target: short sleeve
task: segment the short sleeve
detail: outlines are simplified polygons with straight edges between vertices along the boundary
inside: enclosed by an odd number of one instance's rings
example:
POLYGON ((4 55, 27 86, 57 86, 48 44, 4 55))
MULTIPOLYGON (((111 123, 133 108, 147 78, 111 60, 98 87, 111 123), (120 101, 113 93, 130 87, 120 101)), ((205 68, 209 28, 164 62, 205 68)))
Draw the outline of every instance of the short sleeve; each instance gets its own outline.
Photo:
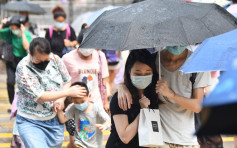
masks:
POLYGON ((197 73, 197 76, 194 84, 194 88, 206 87, 211 85, 211 73, 209 72, 199 72, 201 73, 197 73))
POLYGON ((60 59, 57 55, 53 55, 55 56, 58 63, 58 64, 61 74, 64 84, 65 83, 69 82, 71 79, 71 78, 66 67, 61 58, 60 59))
POLYGON ((108 65, 105 55, 103 52, 99 51, 101 59, 102 65, 102 78, 105 78, 109 76, 108 65))
POLYGON ((105 122, 111 119, 110 118, 109 116, 105 111, 103 107, 98 105, 94 104, 96 106, 97 110, 97 114, 100 120, 100 121, 104 121, 105 122))
POLYGON ((0 39, 7 41, 6 40, 10 37, 8 37, 10 33, 9 34, 10 29, 8 28, 3 28, 5 29, 1 29, 0 32, 0 39))
POLYGON ((73 104, 67 111, 66 109, 65 115, 67 119, 74 119, 75 115, 75 108, 73 104))
POLYGON ((110 108, 111 114, 112 116, 118 114, 126 114, 127 116, 127 111, 124 111, 119 107, 118 102, 118 94, 116 93, 112 98, 112 99, 110 103, 110 108))
POLYGON ((62 60, 64 64, 65 65, 67 70, 70 76, 71 71, 68 61, 71 61, 67 59, 69 59, 69 58, 68 54, 65 54, 62 58, 62 60))
POLYGON ((44 90, 44 89, 40 83, 37 77, 37 76, 30 72, 30 70, 24 65, 19 64, 17 67, 16 72, 16 80, 18 87, 18 89, 22 92, 26 93, 29 96, 36 101, 42 96, 45 91, 44 90))
POLYGON ((70 36, 71 41, 73 41, 77 40, 76 35, 74 30, 70 25, 71 34, 71 38, 70 36))

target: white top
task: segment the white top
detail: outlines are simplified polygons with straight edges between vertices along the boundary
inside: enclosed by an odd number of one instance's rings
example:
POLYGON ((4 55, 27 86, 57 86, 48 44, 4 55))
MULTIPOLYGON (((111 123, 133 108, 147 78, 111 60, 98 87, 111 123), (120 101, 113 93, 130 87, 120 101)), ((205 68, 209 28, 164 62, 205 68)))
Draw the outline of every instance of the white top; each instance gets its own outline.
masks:
MULTIPOLYGON (((167 98, 170 102, 166 101, 163 97, 164 96, 159 95, 160 99, 164 102, 164 104, 159 105, 161 120, 161 125, 163 129, 163 136, 164 142, 175 144, 184 145, 198 145, 197 138, 195 135, 194 137, 195 127, 194 112, 190 110, 186 109, 172 100, 168 98, 167 98)), ((165 80, 167 81, 169 88, 171 88, 175 93, 188 98, 191 98, 192 86, 192 84, 190 80, 191 74, 183 74, 181 73, 178 68, 175 72, 171 72, 167 70, 161 65, 161 77, 165 80)), ((205 87, 210 85, 211 76, 209 72, 202 72, 197 74, 196 80, 194 85, 194 89, 195 88, 205 87)), ((192 52, 188 50, 188 57, 190 56, 192 52)), ((156 63, 158 68, 158 57, 156 63)))

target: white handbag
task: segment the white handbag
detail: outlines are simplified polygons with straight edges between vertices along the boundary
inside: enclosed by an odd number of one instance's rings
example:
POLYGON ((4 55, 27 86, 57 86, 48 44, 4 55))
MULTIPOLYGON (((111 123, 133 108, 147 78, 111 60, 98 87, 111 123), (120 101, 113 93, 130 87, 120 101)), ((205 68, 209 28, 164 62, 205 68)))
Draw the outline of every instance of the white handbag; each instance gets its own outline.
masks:
POLYGON ((157 109, 141 109, 140 111, 140 115, 138 131, 139 142, 139 146, 146 147, 153 147, 162 146, 164 145, 162 133, 162 129, 161 127, 159 110, 157 109))

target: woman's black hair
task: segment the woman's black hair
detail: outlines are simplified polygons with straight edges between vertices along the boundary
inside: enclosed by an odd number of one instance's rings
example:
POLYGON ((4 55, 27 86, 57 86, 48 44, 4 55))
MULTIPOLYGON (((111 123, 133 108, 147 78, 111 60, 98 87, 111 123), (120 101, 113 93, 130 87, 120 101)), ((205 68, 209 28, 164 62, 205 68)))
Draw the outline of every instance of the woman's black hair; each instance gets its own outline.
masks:
POLYGON ((87 85, 85 84, 87 83, 81 82, 74 82, 71 86, 79 85, 80 86, 85 88, 87 92, 86 93, 87 97, 89 94, 89 90, 87 85))
POLYGON ((155 54, 151 54, 147 49, 139 49, 131 51, 127 59, 125 67, 124 82, 126 86, 132 95, 133 103, 137 104, 139 100, 141 97, 138 92, 138 90, 132 83, 130 75, 131 74, 131 70, 134 65, 136 62, 140 62, 145 64, 151 67, 153 74, 152 81, 150 85, 146 88, 145 89, 143 94, 149 99, 150 99, 150 103, 151 102, 149 107, 155 109, 153 108, 158 108, 158 96, 155 90, 157 81, 158 79, 158 74, 156 70, 155 60, 156 56, 155 54))
POLYGON ((59 6, 56 6, 52 11, 54 19, 55 19, 61 16, 65 18, 66 20, 66 14, 63 8, 59 6))
POLYGON ((36 38, 31 41, 29 49, 31 56, 34 56, 35 52, 36 51, 40 52, 38 53, 50 54, 51 50, 51 47, 49 41, 47 39, 39 37, 36 38))

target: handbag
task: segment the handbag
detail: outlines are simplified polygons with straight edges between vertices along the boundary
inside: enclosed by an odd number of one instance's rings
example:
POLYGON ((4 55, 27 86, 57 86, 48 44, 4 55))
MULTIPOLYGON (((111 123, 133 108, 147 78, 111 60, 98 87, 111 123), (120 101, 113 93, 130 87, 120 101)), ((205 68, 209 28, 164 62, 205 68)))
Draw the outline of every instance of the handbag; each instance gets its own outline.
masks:
POLYGON ((12 43, 12 36, 10 30, 9 32, 9 36, 8 41, 2 41, 1 45, 0 46, 0 59, 1 59, 7 62, 12 62, 13 64, 15 57, 13 53, 13 47, 11 43, 12 43))
POLYGON ((141 109, 140 112, 139 124, 138 131, 139 142, 139 146, 146 147, 153 147, 162 146, 164 145, 162 131, 160 119, 159 109, 149 109, 145 108, 147 109, 141 109))

